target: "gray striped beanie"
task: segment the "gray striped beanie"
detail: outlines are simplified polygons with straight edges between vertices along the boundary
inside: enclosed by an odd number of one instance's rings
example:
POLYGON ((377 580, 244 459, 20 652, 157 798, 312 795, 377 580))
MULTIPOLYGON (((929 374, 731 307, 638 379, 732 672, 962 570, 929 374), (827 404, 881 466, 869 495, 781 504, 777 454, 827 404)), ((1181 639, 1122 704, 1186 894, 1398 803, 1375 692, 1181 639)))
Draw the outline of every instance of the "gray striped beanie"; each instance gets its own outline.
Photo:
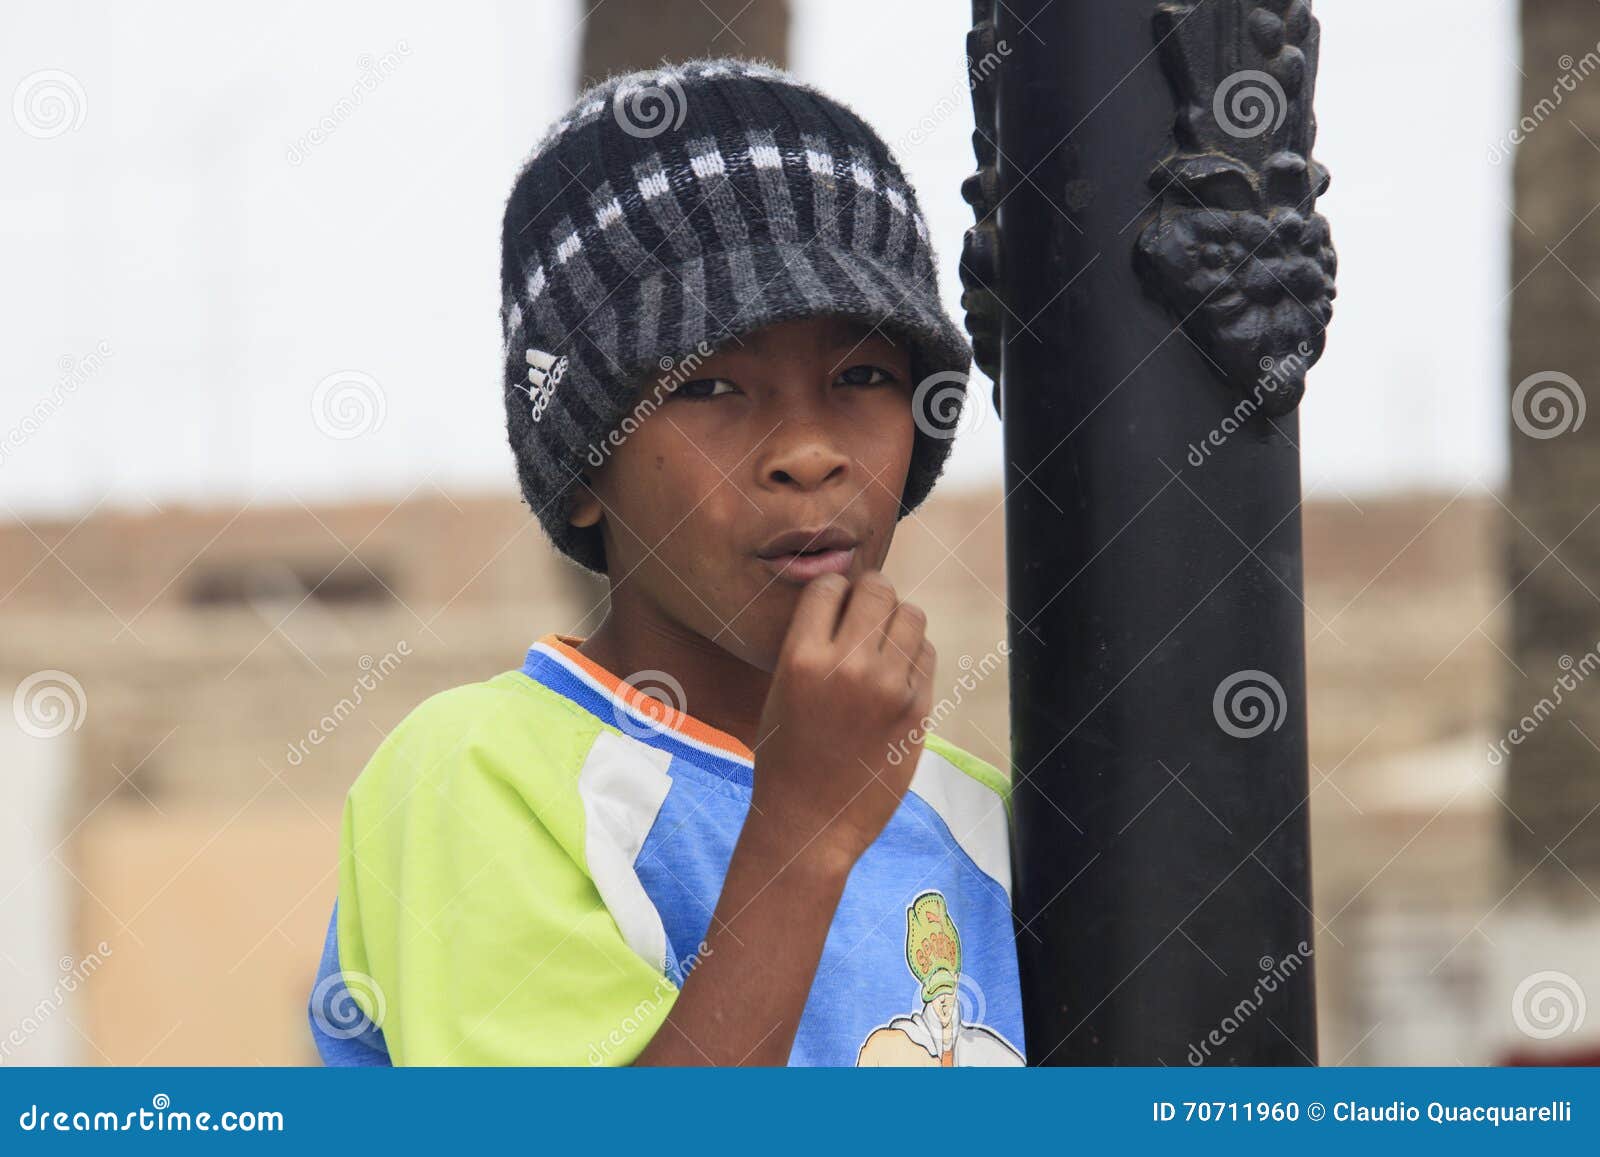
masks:
POLYGON ((901 506, 902 518, 926 497, 943 467, 963 402, 972 349, 940 305, 934 255, 916 197, 884 141, 851 110, 769 65, 718 58, 614 77, 589 88, 549 131, 521 170, 508 203, 503 225, 502 276, 507 426, 524 497, 557 547, 585 567, 603 573, 606 565, 599 528, 570 525, 571 499, 586 467, 602 464, 631 415, 664 395, 646 388, 695 351, 702 357, 735 337, 776 322, 837 313, 872 325, 910 350, 917 440, 901 506))

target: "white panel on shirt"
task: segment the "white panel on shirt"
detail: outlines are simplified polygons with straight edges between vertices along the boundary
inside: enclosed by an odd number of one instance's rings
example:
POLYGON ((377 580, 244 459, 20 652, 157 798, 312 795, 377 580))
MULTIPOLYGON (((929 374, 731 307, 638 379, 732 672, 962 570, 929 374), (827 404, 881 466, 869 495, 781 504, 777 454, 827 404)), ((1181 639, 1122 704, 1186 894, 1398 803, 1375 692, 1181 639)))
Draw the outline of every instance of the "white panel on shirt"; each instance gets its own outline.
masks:
POLYGON ((590 750, 577 780, 586 820, 585 851, 589 873, 630 948, 659 972, 667 972, 667 938, 662 920, 633 867, 673 782, 668 774, 670 754, 607 730, 600 733, 590 750))
POLYGON ((941 818, 961 848, 979 869, 996 881, 1010 897, 1011 887, 1008 818, 1004 801, 994 790, 966 773, 943 756, 924 747, 909 789, 926 802, 941 818))

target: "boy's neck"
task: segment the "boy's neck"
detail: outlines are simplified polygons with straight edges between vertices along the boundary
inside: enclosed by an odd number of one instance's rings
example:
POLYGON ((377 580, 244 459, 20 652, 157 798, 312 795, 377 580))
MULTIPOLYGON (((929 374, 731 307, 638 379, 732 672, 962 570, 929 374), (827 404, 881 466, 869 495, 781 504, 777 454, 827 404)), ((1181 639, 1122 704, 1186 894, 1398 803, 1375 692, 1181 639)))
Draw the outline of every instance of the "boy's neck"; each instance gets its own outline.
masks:
POLYGON ((579 646, 579 652, 625 681, 638 672, 657 670, 668 673, 682 685, 685 703, 673 705, 696 719, 733 736, 753 750, 757 745, 760 720, 772 675, 746 663, 704 637, 620 600, 614 601, 604 622, 579 646))

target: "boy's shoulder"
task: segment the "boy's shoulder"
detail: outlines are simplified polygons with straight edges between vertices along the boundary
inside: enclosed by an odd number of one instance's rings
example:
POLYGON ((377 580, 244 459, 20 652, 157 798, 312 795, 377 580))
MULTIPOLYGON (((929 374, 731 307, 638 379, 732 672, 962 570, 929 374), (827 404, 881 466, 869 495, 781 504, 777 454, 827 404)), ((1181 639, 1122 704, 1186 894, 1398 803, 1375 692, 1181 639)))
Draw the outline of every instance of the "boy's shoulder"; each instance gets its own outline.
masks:
POLYGON ((932 753, 935 757, 943 760, 971 779, 1001 797, 1010 807, 1011 785, 1009 778, 994 765, 963 749, 937 735, 928 734, 924 742, 924 754, 932 753))
POLYGON ((1008 895, 1011 887, 1009 849, 1012 814, 1009 781, 994 765, 931 733, 924 738, 923 750, 910 785, 910 794, 917 797, 941 818, 949 841, 961 849, 979 870, 996 882, 1008 895))
POLYGON ((458 685, 434 693, 412 708, 391 735, 401 735, 414 740, 481 741, 516 740, 531 729, 546 734, 551 726, 581 728, 588 722, 599 723, 569 700, 555 694, 519 670, 507 670, 481 681, 458 685))
POLYGON ((598 723, 574 703, 551 691, 519 670, 505 670, 487 679, 451 687, 431 694, 409 711, 391 735, 405 734, 412 738, 467 740, 479 737, 495 738, 514 737, 519 725, 534 721, 546 728, 553 724, 580 727, 587 721, 598 723))
POLYGON ((409 792, 424 784, 440 786, 471 768, 536 789, 541 785, 525 782, 531 777, 542 779, 546 788, 569 773, 575 777, 603 724, 591 714, 516 670, 508 670, 482 681, 459 685, 433 694, 417 705, 389 732, 351 788, 351 795, 409 792))
MULTIPOLYGON (((482 681, 459 685, 433 694, 412 709, 388 735, 352 787, 351 794, 407 792, 424 783, 440 784, 465 766, 487 768, 538 794, 574 785, 599 735, 613 729, 579 704, 517 670, 508 670, 482 681)), ((998 795, 1010 811, 1011 781, 996 766, 940 736, 927 733, 916 779, 926 793, 933 780, 966 785, 966 790, 998 795)))

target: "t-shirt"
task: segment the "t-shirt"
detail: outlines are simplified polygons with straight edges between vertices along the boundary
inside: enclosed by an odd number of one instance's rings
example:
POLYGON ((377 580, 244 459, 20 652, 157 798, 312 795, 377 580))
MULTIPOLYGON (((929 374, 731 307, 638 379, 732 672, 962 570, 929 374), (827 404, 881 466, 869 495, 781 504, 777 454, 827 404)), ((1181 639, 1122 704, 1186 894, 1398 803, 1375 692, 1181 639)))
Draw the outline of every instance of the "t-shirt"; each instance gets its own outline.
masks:
MULTIPOLYGON (((444 692, 423 702, 387 737, 348 793, 343 815, 338 893, 309 1010, 315 1044, 328 1065, 619 1065, 631 1063, 662 1024, 687 976, 708 950, 706 935, 751 798, 754 756, 741 741, 649 696, 649 675, 625 682, 576 650, 579 639, 547 634, 530 649, 523 668, 444 692)), ((858 860, 841 895, 788 1060, 792 1065, 1018 1065, 1024 1049, 1010 889, 1007 784, 995 768, 934 736, 926 740, 908 792, 881 835, 858 860)))

